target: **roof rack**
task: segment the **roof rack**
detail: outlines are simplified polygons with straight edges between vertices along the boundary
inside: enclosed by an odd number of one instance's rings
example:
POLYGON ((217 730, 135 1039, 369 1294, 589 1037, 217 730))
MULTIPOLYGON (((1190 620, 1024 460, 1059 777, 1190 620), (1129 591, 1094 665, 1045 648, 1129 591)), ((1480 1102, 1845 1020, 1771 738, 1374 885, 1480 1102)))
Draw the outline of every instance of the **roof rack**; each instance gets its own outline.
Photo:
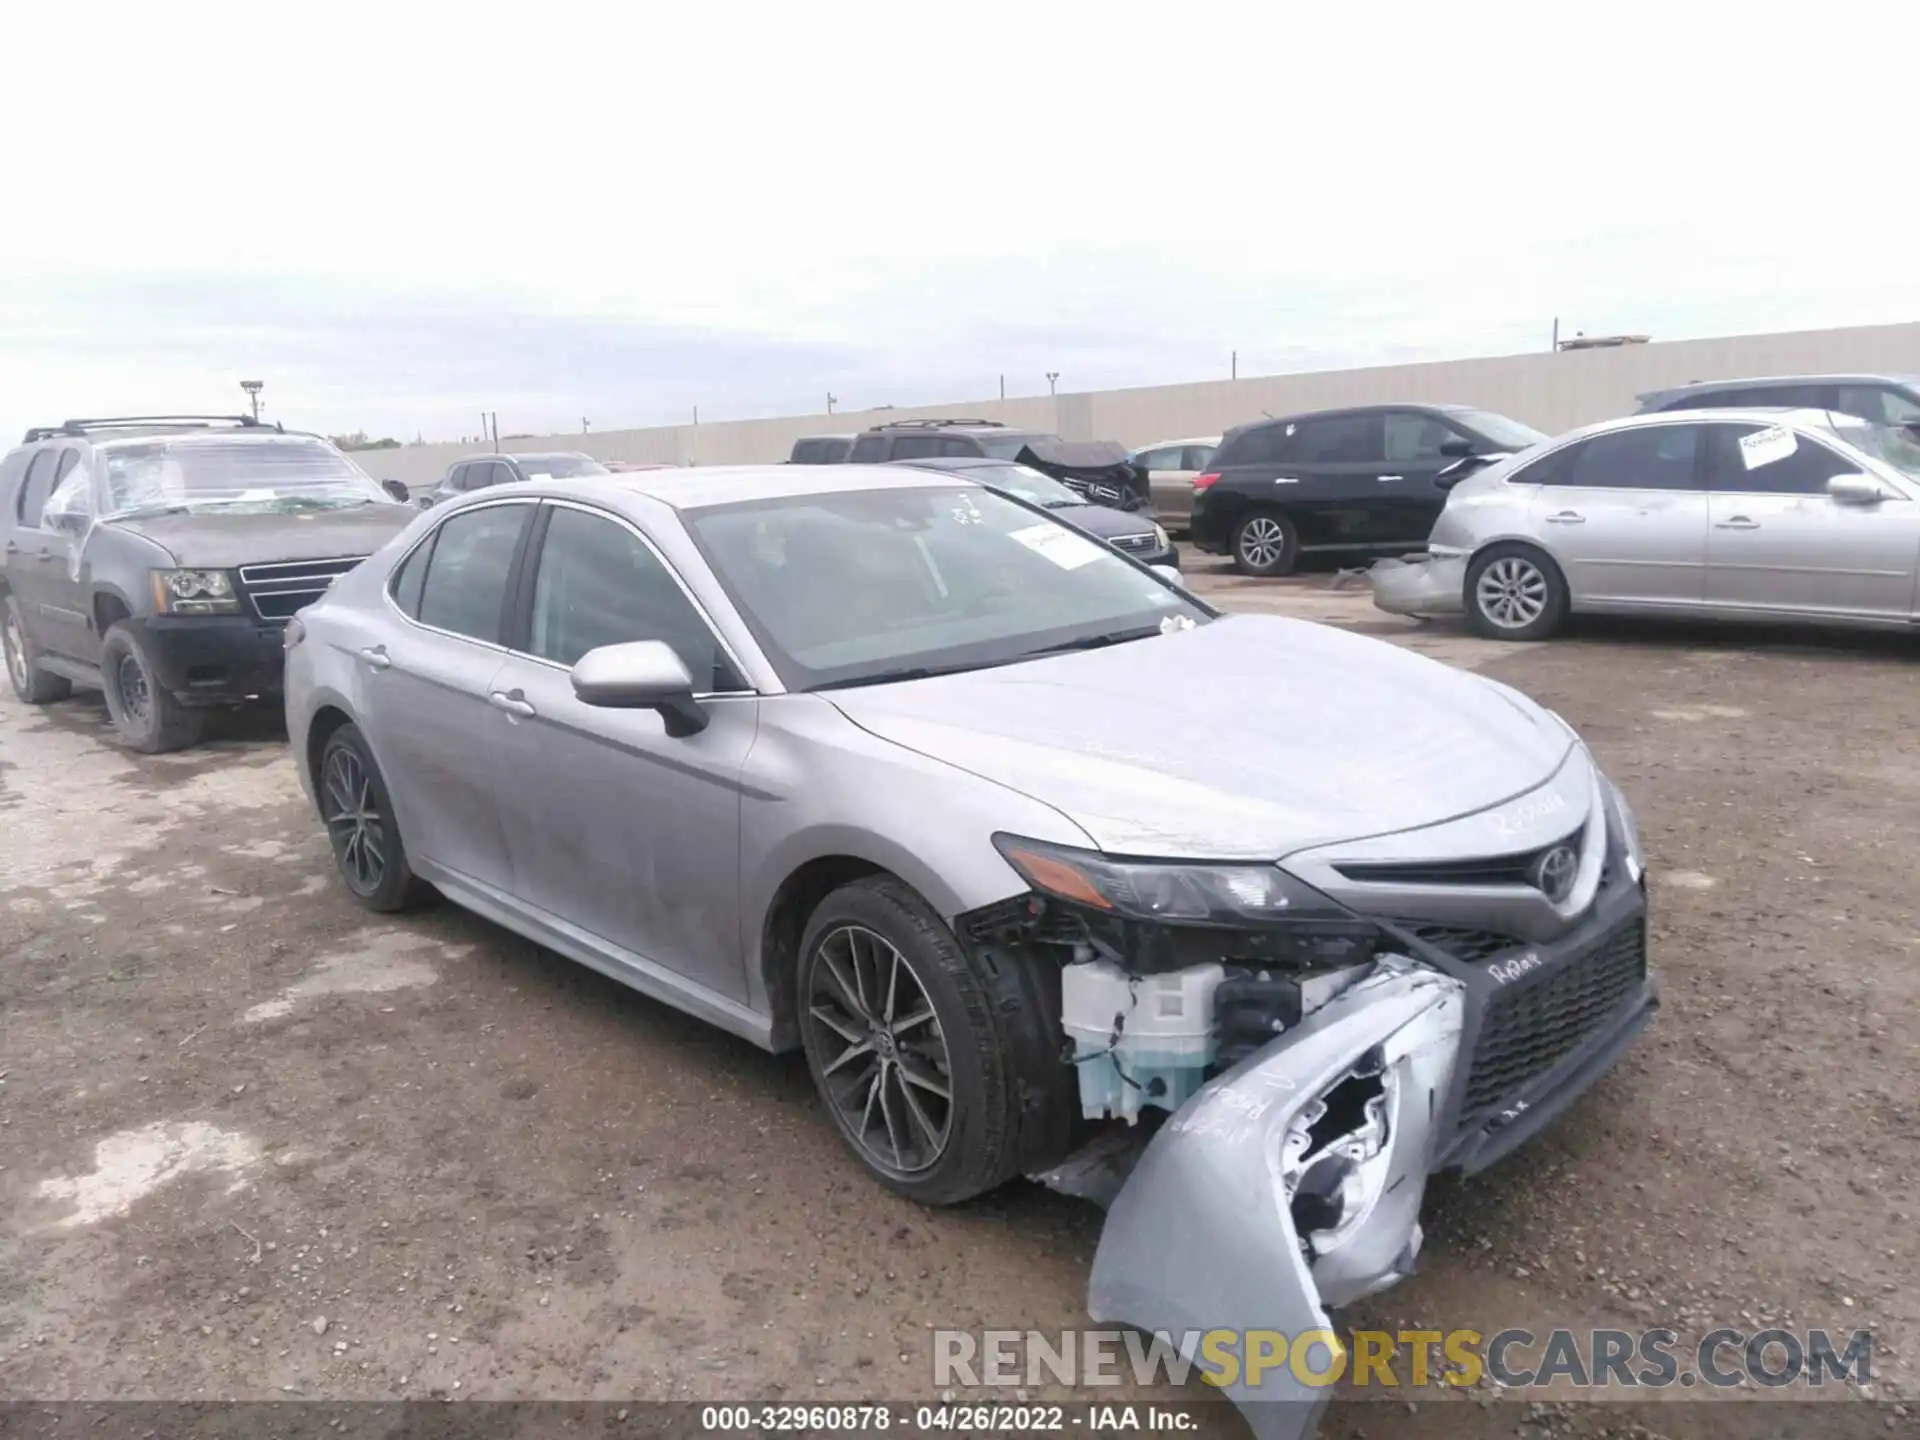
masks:
POLYGON ((82 437, 94 431, 155 425, 210 426, 217 424, 228 424, 244 429, 270 429, 284 434, 284 426, 276 422, 270 426, 250 415, 196 415, 176 414, 67 419, 56 426, 36 427, 28 429, 24 443, 33 443, 58 436, 82 437))
POLYGON ((976 418, 931 418, 927 419, 912 419, 888 422, 871 428, 878 430, 926 429, 952 427, 1005 428, 1002 422, 976 418))

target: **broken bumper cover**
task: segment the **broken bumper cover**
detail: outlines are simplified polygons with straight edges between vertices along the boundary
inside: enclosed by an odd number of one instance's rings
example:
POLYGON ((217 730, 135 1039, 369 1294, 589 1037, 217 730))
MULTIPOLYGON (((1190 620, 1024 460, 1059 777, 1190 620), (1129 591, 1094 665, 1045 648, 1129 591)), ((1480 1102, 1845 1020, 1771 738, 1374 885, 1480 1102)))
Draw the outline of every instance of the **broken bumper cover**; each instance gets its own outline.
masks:
POLYGON ((1325 1311, 1392 1285, 1411 1272, 1421 1239, 1419 1210, 1462 1040, 1465 987, 1448 976, 1390 960, 1289 1032, 1200 1091, 1155 1135, 1112 1204, 1099 1244, 1088 1294, 1093 1319, 1162 1333, 1191 1361, 1208 1332, 1232 1332, 1241 1363, 1212 1377, 1241 1410, 1259 1440, 1293 1440, 1311 1434, 1330 1388, 1311 1379, 1331 1369, 1336 1345, 1325 1311), (1240 1346, 1249 1331, 1278 1331, 1292 1340, 1318 1331, 1326 1349, 1310 1364, 1279 1363, 1254 1371, 1240 1346))
POLYGON ((1393 614, 1412 616, 1458 615, 1464 612, 1464 589, 1467 558, 1463 555, 1437 555, 1431 553, 1378 561, 1366 571, 1376 607, 1393 614))

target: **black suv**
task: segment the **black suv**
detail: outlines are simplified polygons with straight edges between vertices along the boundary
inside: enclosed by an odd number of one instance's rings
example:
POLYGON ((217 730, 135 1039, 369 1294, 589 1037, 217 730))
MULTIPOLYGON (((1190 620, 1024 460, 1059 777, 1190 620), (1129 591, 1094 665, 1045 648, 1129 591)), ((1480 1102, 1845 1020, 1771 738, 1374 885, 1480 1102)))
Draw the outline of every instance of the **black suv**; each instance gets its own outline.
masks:
POLYGON ((824 434, 803 437, 794 441, 788 463, 797 464, 834 464, 847 462, 855 436, 849 434, 824 434))
POLYGON ((1465 457, 1515 453, 1548 437, 1510 418, 1461 405, 1385 405, 1308 413, 1253 422, 1226 432, 1208 470, 1195 478, 1191 538, 1201 551, 1231 555, 1241 573, 1260 576, 1289 575, 1303 553, 1330 552, 1360 557, 1422 549, 1445 502, 1452 472, 1465 457))
POLYGON ((983 458, 1025 464, 1061 482, 1092 503, 1133 511, 1152 510, 1147 471, 1133 463, 1124 447, 1108 441, 1068 441, 1050 433, 1012 429, 993 421, 978 419, 918 419, 892 422, 871 428, 856 437, 846 458, 848 463, 875 463, 943 458, 983 458))
POLYGON ((429 506, 463 493, 494 486, 541 478, 569 478, 612 473, 605 464, 581 452, 545 452, 517 454, 497 454, 469 457, 451 465, 442 480, 422 503, 429 506))
POLYGON ((396 500, 404 487, 379 485, 327 440, 240 417, 140 417, 74 421, 33 430, 0 463, 0 635, 12 688, 23 702, 39 705, 66 698, 74 686, 102 689, 115 727, 128 747, 150 753, 184 748, 199 739, 209 708, 278 695, 281 682, 287 619, 413 520, 418 511, 396 500))
POLYGON ((1787 407, 1823 410, 1861 418, 1877 425, 1908 426, 1920 421, 1920 377, 1891 375, 1809 375, 1699 382, 1641 395, 1639 413, 1702 409, 1787 407))

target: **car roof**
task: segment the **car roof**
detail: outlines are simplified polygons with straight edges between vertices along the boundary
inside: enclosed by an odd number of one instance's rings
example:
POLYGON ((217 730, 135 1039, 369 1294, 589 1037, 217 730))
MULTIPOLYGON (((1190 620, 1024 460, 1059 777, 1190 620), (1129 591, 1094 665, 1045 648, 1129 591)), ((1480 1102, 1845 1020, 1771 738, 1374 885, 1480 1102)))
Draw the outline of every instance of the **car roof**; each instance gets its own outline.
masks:
POLYGON ((814 433, 796 437, 794 443, 796 444, 808 441, 833 440, 851 440, 857 437, 858 432, 833 432, 829 433, 814 433))
MULTIPOLYGON (((603 497, 611 489, 644 496, 681 511, 758 500, 888 489, 936 488, 954 483, 954 479, 894 464, 788 464, 686 468, 535 482, 516 488, 537 493, 569 494, 581 498, 603 497)), ((498 496, 498 489, 486 493, 498 496)))
POLYGON ((1785 425, 1804 430, 1819 430, 1843 439, 1846 431, 1867 427, 1869 422, 1850 416, 1836 416, 1833 412, 1803 407, 1773 407, 1741 406, 1659 411, 1612 418, 1580 427, 1552 437, 1554 449, 1564 441, 1614 431, 1670 424, 1702 422, 1785 425))
POLYGON ((1222 435, 1217 434, 1209 436, 1193 436, 1162 439, 1135 447, 1131 453, 1138 453, 1149 450, 1174 446, 1195 445, 1218 445, 1222 439, 1222 435))
POLYGON ((229 430, 174 426, 116 430, 82 437, 50 437, 54 439, 82 440, 97 449, 108 450, 135 444, 151 444, 158 440, 182 442, 196 447, 243 443, 316 443, 332 445, 325 437, 308 432, 275 430, 265 427, 229 430))
POLYGON ((959 471, 985 469, 1021 468, 1015 460, 982 456, 954 456, 950 457, 918 457, 895 460, 887 463, 897 466, 904 466, 934 470, 948 470, 959 471))

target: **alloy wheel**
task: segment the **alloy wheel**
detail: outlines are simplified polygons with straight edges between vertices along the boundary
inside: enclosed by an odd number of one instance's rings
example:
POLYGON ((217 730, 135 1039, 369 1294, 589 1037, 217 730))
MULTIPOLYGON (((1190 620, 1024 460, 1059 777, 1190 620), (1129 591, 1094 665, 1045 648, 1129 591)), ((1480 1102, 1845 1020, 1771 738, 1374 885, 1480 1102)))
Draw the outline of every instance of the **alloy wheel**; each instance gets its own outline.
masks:
POLYGON ((1287 543, 1284 529, 1278 521, 1268 517, 1256 517, 1245 524, 1241 533, 1241 553, 1244 560, 1250 567, 1263 569, 1277 564, 1285 552, 1287 543))
POLYGON ((130 653, 121 657, 114 673, 114 682, 123 712, 137 726, 143 726, 150 717, 153 701, 148 679, 138 660, 130 653))
POLYGON ((4 646, 9 674, 16 688, 25 691, 29 684, 28 667, 23 639, 17 619, 9 608, 5 616, 4 627, 4 646))
POLYGON ((369 895, 378 889, 385 874, 387 845, 384 826, 366 767, 352 750, 343 747, 334 749, 327 758, 322 787, 322 811, 343 877, 358 894, 369 895))
POLYGON ((918 1173, 934 1165, 947 1148, 953 1120, 952 1074, 944 1033, 923 983, 904 954, 885 937, 863 926, 846 924, 824 935, 815 950, 809 975, 807 1023, 812 1029, 822 1088, 847 1134, 874 1165, 897 1176, 918 1173))
POLYGON ((1481 611, 1488 621, 1502 629, 1514 630, 1523 629, 1540 618, 1547 608, 1550 592, 1547 578, 1538 565, 1523 556, 1507 555, 1493 560, 1481 574, 1476 589, 1476 599, 1481 611))

